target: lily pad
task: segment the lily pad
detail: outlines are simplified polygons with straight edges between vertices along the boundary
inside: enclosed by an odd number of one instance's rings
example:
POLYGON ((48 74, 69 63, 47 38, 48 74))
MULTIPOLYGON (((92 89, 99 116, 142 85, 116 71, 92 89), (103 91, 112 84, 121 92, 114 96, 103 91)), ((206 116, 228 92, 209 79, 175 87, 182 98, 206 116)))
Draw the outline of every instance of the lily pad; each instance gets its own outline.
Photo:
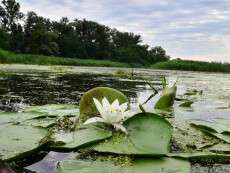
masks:
POLYGON ((173 131, 172 139, 174 146, 176 146, 178 152, 178 150, 181 152, 194 152, 194 150, 198 150, 198 151, 209 146, 211 146, 221 141, 220 140, 215 138, 214 138, 206 133, 204 133, 200 130, 198 128, 194 128, 192 127, 187 123, 183 120, 172 120, 171 118, 171 122, 173 125, 174 126, 173 131))
POLYGON ((47 130, 43 128, 39 128, 30 126, 10 125, 7 125, 9 126, 6 126, 2 129, 0 129, 0 160, 7 161, 12 160, 18 157, 22 157, 25 155, 29 155, 34 150, 41 146, 40 140, 41 141, 47 134, 47 130))
POLYGON ((198 120, 194 120, 189 123, 191 124, 201 128, 205 128, 205 129, 214 131, 218 133, 220 133, 229 132, 230 134, 230 124, 225 123, 223 119, 221 122, 221 120, 205 121, 198 120))
POLYGON ((54 125, 55 125, 56 121, 56 118, 48 117, 42 117, 40 118, 36 118, 27 120, 23 122, 22 123, 22 124, 27 125, 36 126, 34 127, 39 127, 48 128, 54 125))
POLYGON ((228 160, 230 158, 230 154, 221 154, 206 151, 204 152, 185 153, 172 153, 166 154, 170 157, 178 158, 189 159, 201 159, 218 160, 228 160))
POLYGON ((100 102, 105 96, 109 101, 111 103, 117 99, 119 100, 120 104, 127 102, 129 102, 128 98, 122 93, 119 91, 115 89, 106 87, 98 87, 93 89, 92 89, 85 93, 82 97, 80 103, 80 118, 81 120, 85 120, 89 118, 89 117, 93 117, 100 113, 97 110, 93 101, 93 98, 95 98, 99 100, 100 102))
POLYGON ((155 105, 155 109, 165 109, 170 107, 173 106, 175 100, 177 89, 178 88, 174 85, 173 87, 167 88, 166 88, 162 91, 160 99, 159 99, 155 105))
POLYGON ((108 138, 112 136, 112 132, 95 126, 89 126, 91 125, 87 126, 76 129, 76 131, 72 132, 64 133, 66 132, 56 133, 54 136, 56 145, 52 146, 52 148, 57 149, 67 150, 71 150, 75 149, 91 144, 95 143, 108 138), (57 145, 59 144, 64 144, 62 145, 57 145))
POLYGON ((128 135, 123 134, 119 133, 115 133, 112 138, 100 143, 93 146, 91 148, 96 151, 101 152, 121 154, 147 155, 166 155, 169 151, 172 132, 172 127, 170 123, 163 118, 155 114, 149 113, 140 113, 127 120, 124 124, 128 132, 128 135))
POLYGON ((178 106, 183 107, 191 107, 191 105, 195 102, 191 101, 186 101, 178 106))
POLYGON ((207 149, 210 151, 218 153, 226 153, 230 154, 230 144, 224 143, 226 144, 217 144, 207 149))
POLYGON ((75 105, 67 104, 47 104, 49 105, 37 106, 31 106, 26 108, 25 111, 26 112, 37 112, 45 114, 49 116, 78 116, 79 114, 79 107, 75 105))
POLYGON ((226 141, 224 142, 230 143, 230 126, 227 124, 225 124, 229 122, 228 121, 224 122, 222 119, 223 122, 220 122, 220 120, 207 121, 201 121, 197 120, 195 121, 191 121, 190 123, 197 128, 206 133, 216 137, 220 139, 226 141))
POLYGON ((211 135, 224 141, 228 143, 230 143, 230 133, 219 133, 208 130, 201 128, 199 129, 206 133, 211 135))
POLYGON ((19 123, 29 119, 37 118, 45 116, 44 115, 44 114, 36 112, 31 112, 23 113, 25 112, 20 113, 6 112, 2 112, 4 113, 0 113, 0 125, 10 123, 19 123))
POLYGON ((160 159, 141 159, 133 161, 134 162, 130 165, 124 166, 116 166, 109 162, 100 162, 94 161, 96 162, 78 161, 64 161, 59 163, 58 172, 61 173, 119 173, 172 173, 174 172, 179 173, 189 173, 190 171, 190 164, 188 161, 176 159, 168 158, 162 158, 160 159))

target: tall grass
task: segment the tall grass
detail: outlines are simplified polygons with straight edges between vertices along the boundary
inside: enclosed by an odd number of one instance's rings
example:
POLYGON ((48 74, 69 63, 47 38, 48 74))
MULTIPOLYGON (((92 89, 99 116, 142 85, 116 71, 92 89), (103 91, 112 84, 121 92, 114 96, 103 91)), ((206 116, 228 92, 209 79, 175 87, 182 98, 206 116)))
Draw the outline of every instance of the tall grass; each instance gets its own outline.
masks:
MULTIPOLYGON (((129 67, 129 65, 125 63, 111 61, 105 60, 83 59, 73 58, 53 57, 54 56, 33 55, 29 54, 18 54, 0 49, 0 64, 25 64, 46 65, 56 65, 77 66, 93 66, 114 67, 129 67)), ((148 66, 148 68, 158 69, 171 70, 177 70, 194 71, 215 72, 219 72, 230 73, 230 65, 229 63, 205 62, 200 61, 178 60, 172 60, 170 61, 162 62, 158 63, 148 66)))
POLYGON ((104 60, 84 59, 71 58, 67 58, 48 56, 39 55, 23 54, 17 54, 7 51, 0 49, 0 63, 5 64, 27 64, 46 65, 53 65, 80 66, 96 66, 115 67, 128 67, 129 65, 125 63, 116 62, 112 61, 104 60))
POLYGON ((230 64, 228 63, 206 62, 198 61, 180 60, 170 60, 172 61, 163 62, 155 64, 150 66, 150 68, 158 69, 173 70, 179 70, 192 71, 196 71, 213 72, 217 72, 230 73, 230 64))

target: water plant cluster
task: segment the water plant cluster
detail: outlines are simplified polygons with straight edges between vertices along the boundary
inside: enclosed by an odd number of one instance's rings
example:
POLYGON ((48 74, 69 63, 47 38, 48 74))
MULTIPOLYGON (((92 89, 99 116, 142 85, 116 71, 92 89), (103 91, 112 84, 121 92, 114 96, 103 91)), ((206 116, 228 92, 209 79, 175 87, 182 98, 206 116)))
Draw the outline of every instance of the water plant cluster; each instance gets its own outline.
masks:
MULTIPOLYGON (((191 170, 191 163, 195 160, 204 160, 209 163, 222 162, 228 161, 230 157, 230 121, 223 119, 217 119, 210 121, 193 120, 184 125, 175 123, 174 117, 166 117, 165 114, 171 110, 175 100, 181 101, 181 107, 190 107, 193 101, 176 97, 177 88, 176 84, 170 87, 166 85, 166 80, 163 80, 163 89, 157 102, 152 107, 152 111, 145 110, 145 105, 155 94, 147 99, 145 103, 140 103, 138 110, 132 110, 128 98, 122 93, 116 89, 105 87, 99 87, 91 89, 82 96, 79 106, 73 105, 56 105, 34 106, 27 107, 23 112, 18 113, 0 112, 0 158, 1 162, 9 163, 26 157, 41 150, 65 152, 74 152, 79 153, 77 157, 62 161, 57 164, 57 169, 59 173, 103 173, 114 172, 129 173, 133 172, 142 173, 170 173, 168 172, 189 173, 191 170)), ((191 91, 190 94, 203 94, 198 91, 191 91)))

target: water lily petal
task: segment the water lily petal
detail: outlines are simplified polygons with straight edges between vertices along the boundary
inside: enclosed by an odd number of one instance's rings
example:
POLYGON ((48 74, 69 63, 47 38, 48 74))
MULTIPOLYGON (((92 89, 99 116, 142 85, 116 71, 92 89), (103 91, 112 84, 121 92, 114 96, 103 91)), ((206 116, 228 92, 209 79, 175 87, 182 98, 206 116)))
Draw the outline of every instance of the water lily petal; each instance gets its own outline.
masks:
POLYGON ((110 108, 111 105, 110 104, 106 97, 105 96, 102 100, 102 105, 104 109, 106 109, 110 108))
POLYGON ((128 103, 126 103, 128 102, 124 103, 121 105, 120 106, 121 111, 124 112, 126 111, 128 107, 128 103))
POLYGON ((116 99, 112 104, 111 106, 115 109, 116 109, 116 110, 120 108, 118 99, 116 99))
POLYGON ((125 133, 125 134, 129 134, 128 133, 125 127, 121 124, 113 124, 114 128, 117 130, 119 130, 125 133))
POLYGON ((121 113, 117 112, 108 112, 108 119, 109 123, 113 124, 114 123, 118 123, 120 120, 119 121, 121 113))
POLYGON ((100 101, 95 98, 93 98, 93 100, 97 109, 101 115, 102 113, 103 115, 104 111, 103 108, 100 102, 98 102, 100 101))
POLYGON ((83 123, 85 124, 89 124, 99 122, 105 122, 103 118, 97 117, 93 117, 95 118, 91 118, 87 120, 85 120, 87 121, 83 123))

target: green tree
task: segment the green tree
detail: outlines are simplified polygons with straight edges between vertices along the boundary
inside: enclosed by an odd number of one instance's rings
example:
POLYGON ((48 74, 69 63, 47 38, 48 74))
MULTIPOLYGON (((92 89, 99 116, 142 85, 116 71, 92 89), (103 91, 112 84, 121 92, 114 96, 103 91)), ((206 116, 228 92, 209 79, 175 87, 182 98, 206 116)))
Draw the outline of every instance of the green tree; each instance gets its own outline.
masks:
POLYGON ((2 29, 0 27, 0 48, 4 49, 9 50, 10 46, 10 34, 6 32, 2 29))
POLYGON ((44 18, 40 16, 33 12, 28 12, 24 28, 25 28, 25 51, 29 53, 41 54, 50 55, 58 55, 59 53, 59 47, 57 42, 58 36, 55 32, 52 31, 52 25, 49 19, 44 18))
POLYGON ((17 22, 23 18, 23 13, 20 12, 20 4, 14 0, 2 0, 2 5, 0 5, 0 22, 4 30, 12 32, 13 27, 17 24, 17 22))
POLYGON ((153 48, 149 51, 149 62, 153 64, 154 63, 163 61, 167 61, 171 58, 170 57, 166 55, 166 51, 160 46, 157 46, 153 48))

